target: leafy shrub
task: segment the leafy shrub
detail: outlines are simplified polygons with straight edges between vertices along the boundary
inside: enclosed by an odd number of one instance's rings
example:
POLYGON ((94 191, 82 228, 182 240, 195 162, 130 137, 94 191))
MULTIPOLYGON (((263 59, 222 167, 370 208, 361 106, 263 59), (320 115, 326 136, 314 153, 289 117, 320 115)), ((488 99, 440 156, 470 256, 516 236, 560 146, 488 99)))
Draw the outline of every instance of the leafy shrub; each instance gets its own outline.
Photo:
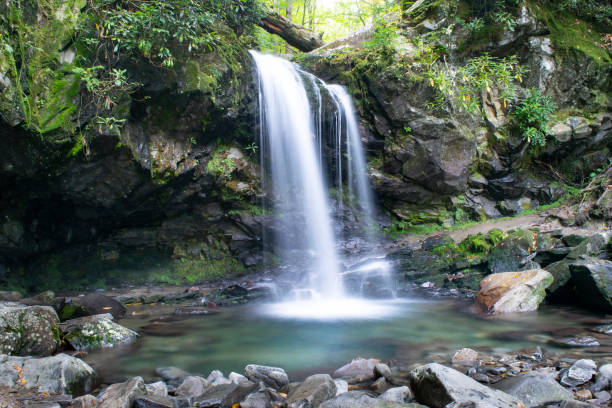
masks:
POLYGON ((532 146, 544 146, 546 143, 546 138, 550 131, 547 125, 551 113, 557 108, 550 97, 542 94, 539 90, 533 88, 528 90, 526 96, 521 103, 517 105, 512 115, 524 137, 532 146))
POLYGON ((365 47, 371 50, 381 52, 389 51, 392 47, 392 41, 396 34, 397 26, 381 18, 376 21, 374 30, 372 34, 372 39, 368 41, 364 41, 365 47))

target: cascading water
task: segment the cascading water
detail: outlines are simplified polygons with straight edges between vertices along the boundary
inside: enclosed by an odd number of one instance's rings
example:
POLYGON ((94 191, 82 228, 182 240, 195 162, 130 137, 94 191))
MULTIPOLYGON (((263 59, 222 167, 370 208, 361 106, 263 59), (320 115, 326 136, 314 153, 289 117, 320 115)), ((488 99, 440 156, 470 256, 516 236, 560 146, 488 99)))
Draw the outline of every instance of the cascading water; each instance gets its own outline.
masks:
POLYGON ((363 225, 371 224, 374 211, 366 169, 365 158, 359 135, 359 131, 351 98, 343 88, 337 85, 327 85, 322 80, 300 70, 293 64, 281 58, 251 51, 257 69, 259 88, 260 132, 260 146, 264 188, 272 203, 276 226, 275 247, 280 249, 280 257, 283 264, 301 265, 309 278, 297 284, 284 302, 271 305, 267 310, 271 314, 289 317, 322 318, 380 317, 390 311, 389 305, 349 296, 345 293, 342 269, 336 247, 328 189, 331 184, 338 190, 338 210, 341 214, 344 199, 343 186, 346 177, 350 200, 359 210, 363 225), (325 98, 335 107, 329 115, 323 107, 325 98), (331 173, 331 167, 336 177, 325 178, 331 173), (312 97, 314 106, 310 104, 309 93, 312 97), (329 118, 325 127, 324 119, 329 118))

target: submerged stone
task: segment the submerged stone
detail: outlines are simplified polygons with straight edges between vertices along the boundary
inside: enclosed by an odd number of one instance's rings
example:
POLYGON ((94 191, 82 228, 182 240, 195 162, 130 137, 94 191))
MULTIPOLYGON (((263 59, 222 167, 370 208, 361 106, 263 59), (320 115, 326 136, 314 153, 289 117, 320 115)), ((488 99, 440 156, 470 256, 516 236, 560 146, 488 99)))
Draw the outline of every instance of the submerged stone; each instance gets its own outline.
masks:
POLYGON ((519 399, 524 403, 526 408, 532 408, 544 406, 557 402, 573 399, 573 394, 558 383, 555 379, 555 372, 535 372, 519 375, 515 377, 507 379, 495 384, 495 388, 505 392, 519 399))

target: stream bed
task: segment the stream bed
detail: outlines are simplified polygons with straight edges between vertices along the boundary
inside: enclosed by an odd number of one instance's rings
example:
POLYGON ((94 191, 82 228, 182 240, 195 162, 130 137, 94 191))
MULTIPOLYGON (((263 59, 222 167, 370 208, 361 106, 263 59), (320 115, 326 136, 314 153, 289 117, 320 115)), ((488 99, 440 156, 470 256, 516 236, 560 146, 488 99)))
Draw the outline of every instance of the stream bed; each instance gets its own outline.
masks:
POLYGON ((456 300, 422 300, 373 301, 375 307, 393 308, 396 313, 390 313, 384 318, 371 318, 343 320, 314 320, 279 318, 265 313, 266 305, 256 304, 220 309, 206 315, 194 316, 172 316, 173 309, 145 306, 130 310, 132 317, 121 320, 122 324, 138 331, 142 337, 132 346, 89 353, 84 359, 93 366, 104 381, 123 376, 140 376, 153 380, 155 368, 161 366, 176 366, 190 372, 206 375, 217 368, 227 374, 232 371, 242 373, 244 366, 251 363, 283 367, 295 381, 313 373, 330 373, 356 356, 393 360, 396 365, 431 362, 462 347, 470 347, 482 350, 503 352, 538 346, 553 351, 562 350, 548 342, 552 339, 582 333, 600 338, 601 347, 566 350, 597 359, 612 361, 612 346, 605 335, 589 332, 594 326, 610 322, 605 317, 575 309, 545 305, 537 312, 505 317, 481 317, 470 312, 471 302, 456 300))

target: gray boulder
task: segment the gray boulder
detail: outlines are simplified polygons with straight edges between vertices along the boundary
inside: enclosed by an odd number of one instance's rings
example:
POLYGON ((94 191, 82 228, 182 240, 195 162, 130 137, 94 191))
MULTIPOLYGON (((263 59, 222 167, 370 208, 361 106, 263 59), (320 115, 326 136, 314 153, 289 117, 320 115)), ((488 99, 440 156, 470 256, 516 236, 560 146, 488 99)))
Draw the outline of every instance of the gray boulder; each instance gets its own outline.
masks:
POLYGON ((348 392, 348 382, 345 381, 340 379, 335 379, 334 382, 336 386, 336 395, 339 395, 343 393, 348 392))
POLYGON ((167 367, 160 367, 156 368, 155 373, 163 380, 167 383, 176 386, 180 385, 182 383, 183 379, 191 375, 191 374, 181 369, 176 367, 169 366, 167 367))
POLYGON ((612 389, 612 364, 605 364, 599 368, 599 371, 597 375, 595 383, 589 390, 595 391, 599 391, 607 389, 612 389))
POLYGON ((231 407, 235 404, 237 404, 244 400, 248 395, 258 390, 259 386, 252 382, 245 382, 238 384, 225 384, 213 387, 197 398, 194 402, 199 408, 231 407))
POLYGON ((331 377, 327 374, 317 374, 309 377, 289 394, 287 400, 287 404, 289 408, 296 408, 304 405, 304 402, 307 402, 309 406, 316 408, 324 401, 335 396, 337 391, 336 385, 331 377))
POLYGON ((114 319, 120 319, 125 315, 126 311, 125 307, 116 300, 98 293, 91 293, 86 295, 68 298, 65 299, 64 303, 60 306, 59 315, 62 320, 66 320, 81 317, 96 315, 106 313, 112 314, 114 319))
POLYGON ((279 406, 285 399, 274 390, 270 388, 265 388, 265 389, 249 394, 240 404, 240 408, 267 408, 279 406))
POLYGON ((524 403, 526 408, 533 408, 547 405, 553 403, 573 399, 573 394, 558 383, 555 379, 555 373, 548 371, 544 372, 533 372, 506 379, 495 385, 496 388, 519 399, 524 403))
POLYGON ((400 387, 390 388, 381 395, 380 395, 379 399, 387 401, 397 402, 401 403, 410 402, 414 397, 411 390, 408 386, 402 386, 400 387))
POLYGON ((361 391, 350 391, 339 395, 322 403, 319 407, 322 408, 428 408, 424 406, 416 403, 410 403, 406 404, 392 401, 381 400, 373 397, 365 392, 361 391))
POLYGON ((355 382, 362 381, 374 378, 374 370, 377 365, 382 363, 380 360, 371 358, 369 359, 359 357, 352 360, 352 361, 336 370, 333 375, 335 377, 339 377, 353 380, 355 382))
POLYGON ((571 264, 569 267, 575 287, 575 293, 580 304, 602 313, 612 313, 612 262, 605 260, 591 259, 582 262, 571 264))
POLYGON ((267 386, 277 389, 289 384, 289 378, 285 371, 281 368, 257 365, 252 364, 245 367, 245 376, 250 380, 257 383, 261 381, 267 386))
POLYGON ((593 360, 587 359, 580 359, 573 364, 568 370, 564 372, 561 378, 561 383, 567 386, 571 387, 575 387, 583 384, 591 380, 592 377, 596 374, 597 370, 597 364, 593 360))
POLYGON ((210 382, 206 379, 202 377, 196 376, 186 376, 176 390, 176 394, 183 396, 190 399, 196 398, 202 395, 208 389, 212 386, 210 382))
POLYGON ((93 383, 94 371, 90 366, 81 360, 64 354, 60 354, 55 356, 42 358, 24 357, 13 357, 5 355, 0 355, 0 385, 12 387, 20 383, 26 388, 38 387, 40 391, 57 394, 80 394, 90 391, 93 383))
POLYGON ((98 398, 99 400, 99 408, 132 408, 136 398, 146 396, 147 392, 145 384, 141 377, 134 377, 125 382, 121 383, 113 384, 106 388, 98 398))
POLYGON ((72 399, 72 408, 90 408, 95 407, 98 403, 98 401, 96 397, 92 395, 88 394, 72 399))
POLYGON ((139 396, 135 398, 133 408, 176 408, 177 404, 175 399, 167 396, 146 395, 144 396, 139 396))
POLYGON ((565 286, 569 283, 571 276, 570 265, 578 262, 585 256, 596 256, 604 251, 609 239, 609 233, 600 233, 592 236, 582 242, 568 253, 564 259, 549 265, 545 269, 553 275, 554 281, 547 290, 550 296, 554 298, 559 298, 567 295, 569 289, 565 286))
POLYGON ((517 408, 522 402, 516 398, 499 390, 492 389, 481 384, 469 377, 451 368, 436 363, 432 363, 420 367, 412 371, 409 376, 411 390, 414 392, 415 398, 418 402, 434 408, 443 408, 452 403, 461 404, 472 404, 479 408, 517 408))
POLYGON ((54 309, 48 306, 26 306, 9 302, 0 302, 0 354, 19 355, 28 355, 47 356, 53 354, 59 347, 61 339, 60 334, 59 319, 54 309))
POLYGON ((82 351, 87 351, 113 347, 120 345, 130 344, 136 341, 138 334, 132 330, 113 322, 113 316, 109 313, 73 319, 64 322, 60 325, 66 341, 77 350, 82 351))

